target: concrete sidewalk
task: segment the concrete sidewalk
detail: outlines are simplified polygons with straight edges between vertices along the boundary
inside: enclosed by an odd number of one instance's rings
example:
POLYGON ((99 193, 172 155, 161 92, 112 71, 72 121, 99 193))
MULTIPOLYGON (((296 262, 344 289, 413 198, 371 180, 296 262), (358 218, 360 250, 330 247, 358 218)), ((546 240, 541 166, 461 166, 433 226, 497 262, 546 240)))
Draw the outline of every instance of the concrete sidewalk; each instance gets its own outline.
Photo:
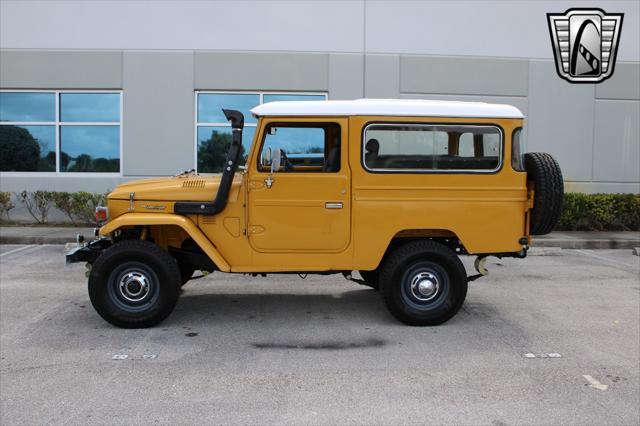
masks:
MULTIPOLYGON (((535 237, 533 243, 534 247, 558 247, 566 249, 631 249, 640 246, 640 232, 555 232, 548 235, 535 237)), ((75 241, 76 234, 80 233, 88 240, 93 238, 93 228, 57 227, 30 227, 9 226, 0 228, 0 244, 62 244, 68 242, 75 241)))

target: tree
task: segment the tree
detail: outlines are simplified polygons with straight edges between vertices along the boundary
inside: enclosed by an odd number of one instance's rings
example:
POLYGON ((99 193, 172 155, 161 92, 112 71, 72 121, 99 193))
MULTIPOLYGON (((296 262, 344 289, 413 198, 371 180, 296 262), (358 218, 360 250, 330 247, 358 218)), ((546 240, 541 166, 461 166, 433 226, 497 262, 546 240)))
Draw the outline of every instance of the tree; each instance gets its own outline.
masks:
POLYGON ((37 171, 40 158, 40 147, 36 139, 31 135, 29 131, 23 128, 15 126, 8 126, 2 125, 0 128, 0 171, 37 171))
MULTIPOLYGON (((210 138, 200 143, 198 147, 198 171, 204 173, 221 173, 223 170, 226 157, 232 142, 232 135, 228 133, 224 133, 212 130, 210 138)), ((241 148, 240 156, 244 155, 244 148, 242 145, 241 148)))

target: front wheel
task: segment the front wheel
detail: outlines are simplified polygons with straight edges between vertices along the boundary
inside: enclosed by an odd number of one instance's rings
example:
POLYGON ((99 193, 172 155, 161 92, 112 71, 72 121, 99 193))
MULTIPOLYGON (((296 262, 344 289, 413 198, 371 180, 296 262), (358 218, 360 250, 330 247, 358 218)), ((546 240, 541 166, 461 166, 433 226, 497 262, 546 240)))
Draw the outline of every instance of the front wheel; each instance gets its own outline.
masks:
POLYGON ((178 300, 181 281, 180 271, 177 264, 170 255, 151 242, 139 240, 125 240, 114 245, 105 251, 96 261, 92 267, 88 282, 89 296, 92 304, 100 316, 111 324, 125 328, 143 328, 152 326, 162 321, 172 312, 178 300))
POLYGON ((385 261, 380 274, 380 289, 384 302, 391 313, 405 324, 418 326, 442 324, 457 313, 465 300, 467 289, 467 280, 465 268, 455 253, 447 247, 434 241, 427 240, 408 243, 398 248, 385 261))

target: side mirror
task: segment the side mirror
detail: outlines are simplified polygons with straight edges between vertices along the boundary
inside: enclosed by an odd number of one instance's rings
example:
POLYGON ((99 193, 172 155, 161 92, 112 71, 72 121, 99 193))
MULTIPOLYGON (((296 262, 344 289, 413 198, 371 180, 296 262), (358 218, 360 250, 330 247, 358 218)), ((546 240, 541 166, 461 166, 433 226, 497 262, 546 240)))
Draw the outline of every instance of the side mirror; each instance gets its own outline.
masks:
POLYGON ((282 153, 281 155, 281 151, 279 148, 275 150, 271 163, 271 173, 278 171, 280 169, 281 159, 282 153))
POLYGON ((272 161, 272 150, 269 146, 263 154, 263 157, 261 163, 263 165, 267 165, 271 163, 272 161))

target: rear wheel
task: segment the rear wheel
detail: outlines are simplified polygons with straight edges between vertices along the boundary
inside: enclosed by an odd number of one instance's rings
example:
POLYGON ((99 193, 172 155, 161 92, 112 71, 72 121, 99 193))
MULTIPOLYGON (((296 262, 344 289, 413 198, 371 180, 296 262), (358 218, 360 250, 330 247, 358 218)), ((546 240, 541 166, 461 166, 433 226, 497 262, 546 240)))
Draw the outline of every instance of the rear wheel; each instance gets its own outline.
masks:
POLYGON ((178 299, 181 280, 178 265, 171 256, 153 243, 139 240, 126 240, 116 244, 104 251, 94 264, 90 273, 88 286, 91 303, 102 318, 114 325, 125 328, 141 328, 153 326, 167 317, 173 311, 178 299))
POLYGON ((455 253, 447 247, 434 241, 427 240, 408 243, 400 247, 386 258, 380 273, 380 290, 386 306, 395 317, 406 324, 420 326, 441 324, 457 313, 465 300, 467 289, 467 280, 465 268, 455 253))

